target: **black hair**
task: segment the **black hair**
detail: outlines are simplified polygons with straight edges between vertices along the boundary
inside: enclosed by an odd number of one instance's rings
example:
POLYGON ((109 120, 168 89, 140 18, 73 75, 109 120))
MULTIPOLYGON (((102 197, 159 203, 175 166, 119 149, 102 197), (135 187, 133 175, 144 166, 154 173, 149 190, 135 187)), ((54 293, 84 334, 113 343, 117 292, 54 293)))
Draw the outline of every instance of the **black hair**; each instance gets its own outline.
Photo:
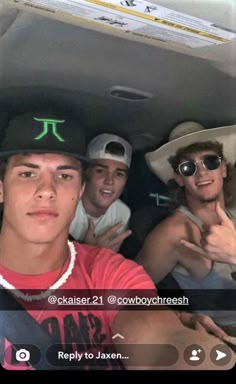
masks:
POLYGON ((6 171, 7 165, 7 163, 8 159, 6 158, 4 158, 0 160, 0 180, 3 181, 4 181, 6 171))
POLYGON ((125 149, 123 145, 121 143, 113 141, 112 141, 108 143, 105 148, 105 152, 108 153, 122 157, 125 153, 125 149))

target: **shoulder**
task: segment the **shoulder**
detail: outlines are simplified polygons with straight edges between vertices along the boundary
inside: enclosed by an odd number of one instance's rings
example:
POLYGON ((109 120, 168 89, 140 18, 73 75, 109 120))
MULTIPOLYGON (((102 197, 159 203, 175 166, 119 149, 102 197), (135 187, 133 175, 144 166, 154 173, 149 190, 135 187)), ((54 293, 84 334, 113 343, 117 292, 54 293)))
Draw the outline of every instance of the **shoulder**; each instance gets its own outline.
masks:
POLYGON ((155 228, 163 227, 164 228, 169 229, 167 228, 172 228, 173 230, 173 226, 177 227, 178 228, 184 226, 187 221, 189 221, 188 217, 187 217, 180 211, 175 211, 158 224, 155 228))
POLYGON ((153 238, 154 238, 158 236, 165 236, 166 239, 175 241, 177 239, 181 238, 181 239, 186 237, 186 234, 187 228, 193 228, 196 226, 185 214, 180 211, 176 211, 173 213, 158 224, 151 232, 148 239, 153 238))
POLYGON ((117 200, 113 202, 111 206, 109 207, 111 210, 115 210, 119 213, 130 215, 131 212, 129 207, 122 201, 119 199, 117 199, 117 200))
POLYGON ((122 200, 118 199, 117 199, 112 205, 114 204, 116 207, 125 209, 126 210, 130 211, 130 209, 122 200))

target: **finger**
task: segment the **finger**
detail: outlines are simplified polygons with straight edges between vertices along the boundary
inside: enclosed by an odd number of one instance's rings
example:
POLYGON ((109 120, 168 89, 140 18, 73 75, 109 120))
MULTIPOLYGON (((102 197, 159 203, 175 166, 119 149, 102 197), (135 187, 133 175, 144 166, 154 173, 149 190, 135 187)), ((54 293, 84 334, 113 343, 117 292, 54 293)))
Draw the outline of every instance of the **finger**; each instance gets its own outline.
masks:
POLYGON ((223 337, 223 340, 233 345, 236 345, 236 337, 234 337, 226 335, 227 336, 223 337))
POLYGON ((101 235, 105 237, 108 238, 112 238, 123 225, 123 223, 121 222, 118 223, 112 226, 101 235))
POLYGON ((128 237, 132 234, 132 230, 126 230, 126 231, 122 233, 117 236, 117 240, 122 242, 128 237))
POLYGON ((204 246, 207 244, 207 237, 205 232, 204 235, 203 233, 200 239, 200 248, 203 250, 205 250, 204 246))
POLYGON ((211 320, 211 318, 207 317, 206 317, 205 321, 201 324, 204 326, 208 333, 210 333, 221 339, 223 339, 228 336, 227 335, 224 331, 211 320))
POLYGON ((132 231, 130 230, 126 230, 126 231, 120 234, 118 234, 112 239, 111 244, 111 245, 117 247, 115 246, 120 246, 124 240, 132 234, 132 231))
POLYGON ((220 204, 221 203, 217 201, 216 204, 216 211, 218 216, 220 220, 221 225, 223 225, 230 228, 234 229, 234 225, 227 215, 226 214, 222 208, 220 204))
POLYGON ((88 220, 88 228, 84 238, 88 242, 94 239, 94 235, 95 227, 94 223, 90 220, 88 220))
POLYGON ((110 245, 113 250, 118 250, 125 239, 131 235, 132 232, 129 228, 128 230, 116 236, 110 241, 110 245))
POLYGON ((221 241, 224 241, 226 236, 228 232, 228 227, 227 229, 223 229, 221 225, 215 225, 211 227, 211 232, 206 234, 203 234, 200 241, 201 247, 207 252, 212 252, 218 249, 220 244, 221 244, 221 241))
POLYGON ((199 321, 196 321, 195 325, 194 323, 194 329, 200 331, 205 331, 206 332, 207 331, 204 325, 202 325, 199 321))
POLYGON ((181 240, 180 243, 181 244, 185 247, 195 252, 199 253, 204 256, 207 256, 207 253, 200 247, 195 244, 190 242, 186 240, 181 240))

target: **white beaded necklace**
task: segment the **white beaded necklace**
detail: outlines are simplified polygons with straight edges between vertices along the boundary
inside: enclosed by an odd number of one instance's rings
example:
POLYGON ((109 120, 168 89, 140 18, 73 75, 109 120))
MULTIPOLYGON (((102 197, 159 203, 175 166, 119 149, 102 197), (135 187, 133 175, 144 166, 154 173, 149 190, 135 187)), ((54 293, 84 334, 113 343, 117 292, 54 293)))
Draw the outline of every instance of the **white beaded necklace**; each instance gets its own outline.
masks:
POLYGON ((44 291, 39 294, 35 295, 31 295, 25 294, 19 290, 18 290, 11 284, 0 275, 0 285, 9 290, 13 290, 13 293, 16 297, 28 302, 34 301, 38 301, 46 298, 55 290, 59 288, 65 283, 72 272, 75 264, 76 256, 76 251, 73 243, 69 241, 68 240, 68 244, 70 251, 70 261, 69 265, 67 269, 59 279, 51 286, 45 291, 44 291))

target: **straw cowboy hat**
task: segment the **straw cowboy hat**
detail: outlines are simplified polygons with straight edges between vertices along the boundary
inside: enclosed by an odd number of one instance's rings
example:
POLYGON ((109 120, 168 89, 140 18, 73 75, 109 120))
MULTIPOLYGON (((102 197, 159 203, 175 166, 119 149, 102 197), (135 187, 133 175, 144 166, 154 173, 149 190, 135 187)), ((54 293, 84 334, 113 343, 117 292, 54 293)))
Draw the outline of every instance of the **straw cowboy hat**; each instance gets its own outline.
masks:
POLYGON ((178 124, 172 131, 169 136, 168 142, 154 151, 150 152, 145 155, 146 161, 151 171, 161 179, 166 184, 173 176, 173 170, 167 159, 172 155, 173 155, 181 148, 197 142, 208 141, 217 141, 223 144, 223 150, 226 161, 234 166, 236 162, 236 124, 234 125, 207 129, 197 122, 188 121, 178 124))

